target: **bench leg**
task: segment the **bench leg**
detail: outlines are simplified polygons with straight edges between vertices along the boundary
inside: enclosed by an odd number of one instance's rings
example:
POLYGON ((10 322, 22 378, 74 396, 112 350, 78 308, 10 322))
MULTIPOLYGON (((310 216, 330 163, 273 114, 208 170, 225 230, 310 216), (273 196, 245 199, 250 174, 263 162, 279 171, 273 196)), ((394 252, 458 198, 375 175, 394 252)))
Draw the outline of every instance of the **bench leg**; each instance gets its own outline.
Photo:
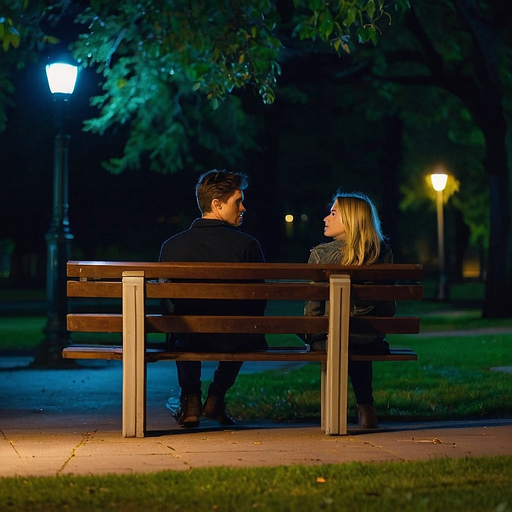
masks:
POLYGON ((329 321, 329 330, 327 360, 326 390, 325 433, 331 435, 347 435, 347 406, 348 384, 348 354, 350 307, 350 276, 338 275, 330 277, 330 298, 329 321))
POLYGON ((122 437, 144 437, 146 425, 146 375, 144 323, 145 319, 144 300, 144 272, 123 272, 123 395, 122 418, 122 437))

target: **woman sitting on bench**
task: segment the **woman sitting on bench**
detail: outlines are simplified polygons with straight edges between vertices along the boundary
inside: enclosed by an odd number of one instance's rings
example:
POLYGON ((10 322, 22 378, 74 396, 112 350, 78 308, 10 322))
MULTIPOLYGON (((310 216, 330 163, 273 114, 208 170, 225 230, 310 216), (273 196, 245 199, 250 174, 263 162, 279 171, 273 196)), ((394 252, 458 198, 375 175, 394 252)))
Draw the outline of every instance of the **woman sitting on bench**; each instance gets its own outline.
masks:
MULTIPOLYGON (((377 263, 393 263, 392 252, 381 230, 381 224, 375 207, 368 197, 360 193, 338 193, 334 197, 330 212, 324 219, 324 236, 335 239, 312 248, 308 262, 315 264, 365 265, 377 263)), ((363 428, 377 428, 377 417, 373 404, 373 391, 372 387, 373 369, 371 361, 349 361, 348 371, 358 406, 358 425, 363 428)), ((356 332, 351 327, 349 341, 349 354, 389 353, 389 347, 384 334, 375 332, 356 332)), ((396 303, 392 301, 373 303, 351 300, 351 316, 370 314, 374 316, 393 316, 396 311, 396 303)), ((329 301, 306 301, 304 314, 311 316, 329 315, 329 301)), ((306 341, 312 350, 326 350, 327 334, 306 335, 306 341)))

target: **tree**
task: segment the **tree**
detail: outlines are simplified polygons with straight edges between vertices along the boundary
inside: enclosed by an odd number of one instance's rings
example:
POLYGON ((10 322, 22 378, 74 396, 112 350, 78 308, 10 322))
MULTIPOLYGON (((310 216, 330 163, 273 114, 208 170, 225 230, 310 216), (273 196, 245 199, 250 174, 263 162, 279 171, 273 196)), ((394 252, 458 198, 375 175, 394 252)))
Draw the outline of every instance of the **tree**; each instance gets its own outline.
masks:
POLYGON ((44 9, 44 1, 13 0, 6 3, 2 2, 0 13, 0 62, 0 132, 6 128, 6 108, 12 104, 13 85, 12 81, 13 75, 27 63, 35 57, 36 53, 44 45, 53 41, 51 37, 45 35, 41 27, 42 14, 44 9))
POLYGON ((33 51, 44 42, 56 42, 56 38, 45 35, 45 30, 54 33, 60 20, 76 14, 76 21, 81 27, 81 33, 73 44, 74 55, 83 67, 93 67, 102 77, 103 94, 91 100, 99 111, 98 116, 86 122, 85 129, 102 134, 114 126, 124 125, 128 127, 128 136, 123 155, 108 162, 107 167, 113 172, 140 167, 141 159, 146 159, 153 170, 172 172, 183 168, 188 161, 191 142, 202 136, 200 144, 209 147, 220 147, 225 156, 250 145, 250 132, 244 141, 244 134, 250 124, 241 119, 241 112, 229 119, 235 123, 231 132, 240 139, 239 145, 217 139, 218 127, 209 128, 202 121, 205 110, 202 106, 205 98, 215 110, 224 102, 232 101, 232 92, 251 86, 266 105, 275 101, 275 84, 280 72, 279 58, 283 49, 283 41, 289 40, 295 33, 302 39, 327 39, 337 52, 349 51, 347 40, 352 32, 362 41, 376 41, 378 36, 377 22, 386 15, 383 0, 353 0, 340 2, 336 13, 332 13, 327 3, 314 0, 294 2, 294 11, 301 14, 290 26, 279 27, 280 15, 276 2, 265 0, 212 1, 124 0, 114 3, 107 0, 72 2, 68 0, 15 0, 0 24, 0 41, 6 49, 33 51))
MULTIPOLYGON (((284 44, 275 31, 280 16, 274 1, 204 2, 146 0, 139 2, 124 0, 115 4, 107 1, 96 0, 78 16, 77 21, 89 27, 73 46, 75 57, 85 66, 92 66, 103 75, 103 94, 93 100, 101 114, 87 122, 84 128, 101 134, 114 124, 130 123, 132 129, 122 157, 109 163, 113 172, 140 165, 140 154, 149 153, 153 169, 170 172, 183 168, 189 139, 205 132, 205 126, 186 125, 190 118, 183 105, 192 98, 195 105, 200 96, 209 100, 214 110, 231 97, 230 93, 247 86, 252 86, 265 104, 272 104, 275 99, 275 84, 280 71, 279 56, 284 44)), ((325 34, 334 33, 336 22, 325 8, 315 22, 303 22, 301 32, 313 37, 319 32, 318 23, 325 34)), ((353 25, 358 14, 369 16, 369 23, 373 18, 375 9, 373 0, 366 5, 361 1, 345 9, 348 26, 353 25)), ((335 46, 342 45, 348 29, 338 24, 335 46)), ((206 131, 206 137, 215 137, 211 131, 206 131)), ((229 153, 227 145, 223 153, 229 153)))
POLYGON ((512 317, 512 243, 510 187, 510 112, 511 102, 510 87, 512 83, 511 62, 512 52, 511 25, 512 4, 493 0, 488 1, 458 0, 452 2, 417 0, 404 14, 403 24, 395 38, 383 37, 379 46, 379 57, 371 62, 374 75, 385 81, 418 87, 441 89, 460 100, 475 126, 480 130, 485 144, 485 155, 482 163, 488 177, 490 205, 490 230, 488 248, 486 290, 483 312, 483 317, 512 317))
MULTIPOLYGON (((110 162, 110 169, 115 172, 140 165, 141 158, 148 158, 152 168, 168 172, 184 166, 189 143, 200 133, 214 146, 215 130, 205 130, 188 113, 197 107, 198 97, 206 98, 215 110, 237 91, 251 87, 267 105, 274 103, 282 61, 296 48, 309 52, 329 47, 334 55, 356 54, 360 67, 373 80, 378 79, 385 95, 385 82, 443 89, 460 100, 485 139, 486 156, 483 164, 489 179, 491 214, 486 293, 483 315, 489 317, 512 317, 512 236, 510 232, 510 163, 508 131, 510 120, 510 66, 512 3, 499 0, 415 0, 410 6, 403 0, 385 5, 384 0, 341 0, 337 2, 314 0, 294 0, 293 7, 268 0, 211 1, 121 0, 114 4, 107 0, 82 1, 77 19, 83 31, 73 46, 75 56, 83 66, 94 66, 102 76, 103 94, 93 100, 99 111, 99 116, 87 122, 86 129, 101 133, 115 125, 127 125, 129 135, 123 156, 110 162), (376 50, 371 54, 365 50, 377 43, 376 50)), ((47 13, 57 5, 64 10, 71 1, 41 2, 47 13)), ((222 150, 227 155, 230 147, 227 143, 222 150)))

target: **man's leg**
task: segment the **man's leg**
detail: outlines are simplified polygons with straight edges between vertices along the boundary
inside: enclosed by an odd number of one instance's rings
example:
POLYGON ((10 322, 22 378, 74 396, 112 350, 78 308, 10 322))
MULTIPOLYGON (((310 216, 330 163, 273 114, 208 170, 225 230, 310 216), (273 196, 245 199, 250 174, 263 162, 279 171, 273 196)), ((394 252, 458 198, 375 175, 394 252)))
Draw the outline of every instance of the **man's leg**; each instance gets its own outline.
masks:
POLYGON ((175 415, 178 424, 186 428, 192 428, 198 426, 201 413, 201 362, 195 361, 176 361, 178 380, 181 389, 180 402, 180 407, 175 415))
POLYGON ((236 421, 227 413, 224 398, 226 393, 233 385, 240 371, 243 362, 233 361, 220 361, 214 373, 213 378, 208 391, 208 395, 203 408, 203 412, 204 416, 215 420, 224 425, 232 425, 236 421))
POLYGON ((220 361, 214 373, 211 385, 210 385, 208 393, 223 399, 227 392, 234 384, 242 366, 243 362, 235 361, 220 361))
POLYGON ((181 397, 185 397, 189 395, 196 394, 201 395, 201 362, 197 361, 177 361, 176 363, 178 380, 181 390, 181 397))

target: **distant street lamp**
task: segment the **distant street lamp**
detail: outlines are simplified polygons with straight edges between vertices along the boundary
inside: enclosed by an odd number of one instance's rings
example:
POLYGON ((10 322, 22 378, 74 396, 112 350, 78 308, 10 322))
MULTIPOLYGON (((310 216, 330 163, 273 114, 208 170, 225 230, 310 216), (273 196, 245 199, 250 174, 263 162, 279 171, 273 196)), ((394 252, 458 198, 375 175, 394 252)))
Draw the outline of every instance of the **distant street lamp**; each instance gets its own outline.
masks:
POLYGON ((445 259, 444 236, 444 207, 443 192, 447 183, 448 175, 443 173, 436 173, 430 175, 433 188, 437 193, 436 203, 437 207, 438 248, 438 258, 439 272, 438 281, 437 298, 440 302, 446 300, 446 278, 445 259))
POLYGON ((64 365, 61 353, 63 348, 70 343, 66 322, 67 308, 66 273, 66 264, 70 258, 72 235, 70 231, 68 213, 69 209, 68 196, 68 152, 70 135, 66 133, 66 122, 68 101, 75 87, 78 71, 77 66, 63 62, 57 62, 46 66, 46 71, 49 87, 54 99, 57 110, 57 133, 54 142, 53 200, 51 225, 45 237, 47 246, 47 323, 44 329, 45 336, 36 353, 33 365, 38 366, 60 366, 64 365))

